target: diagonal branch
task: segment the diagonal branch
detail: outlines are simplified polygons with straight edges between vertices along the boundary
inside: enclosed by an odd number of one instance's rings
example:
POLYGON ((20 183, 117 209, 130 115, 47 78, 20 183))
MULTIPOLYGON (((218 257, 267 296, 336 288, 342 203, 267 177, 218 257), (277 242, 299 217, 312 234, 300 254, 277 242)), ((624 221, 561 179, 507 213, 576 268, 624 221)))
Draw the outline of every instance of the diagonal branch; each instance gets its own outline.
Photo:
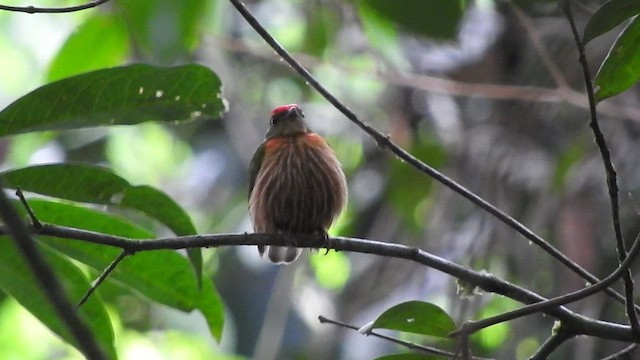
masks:
POLYGON ((122 260, 126 257, 132 253, 126 250, 122 250, 122 251, 103 271, 98 277, 91 285, 90 287, 84 295, 78 302, 75 307, 77 308, 81 307, 88 299, 91 295, 98 287, 108 276, 122 260))
MULTIPOLYGON (((350 120, 368 134, 383 148, 387 149, 410 165, 444 185, 495 217, 541 248, 579 276, 591 283, 596 283, 600 280, 569 258, 538 235, 521 223, 468 189, 426 164, 397 145, 391 139, 360 119, 322 85, 303 67, 268 33, 260 23, 243 4, 240 0, 229 0, 246 20, 267 43, 275 51, 301 76, 329 102, 346 116, 350 120)), ((625 297, 608 287, 605 292, 621 303, 625 303, 625 297)))
POLYGON ((96 360, 106 359, 105 355, 93 336, 90 329, 79 316, 66 296, 52 268, 46 261, 38 249, 29 230, 22 221, 14 208, 7 198, 4 191, 0 191, 0 216, 6 227, 5 233, 10 235, 28 265, 31 269, 36 280, 40 284, 42 292, 49 300, 60 318, 77 342, 78 349, 89 359, 96 360))
POLYGON ((18 187, 15 192, 15 194, 19 199, 26 210, 28 214, 32 224, 35 229, 38 229, 42 227, 42 225, 33 211, 26 200, 22 191, 20 187, 18 187))
POLYGON ((632 344, 617 352, 616 353, 601 359, 602 360, 619 360, 623 359, 623 356, 632 354, 637 349, 638 345, 639 344, 632 344))
MULTIPOLYGON (((589 104, 590 115, 591 119, 589 125, 593 132, 596 143, 601 154, 605 169, 609 194, 611 205, 611 213, 616 242, 619 263, 622 263, 627 255, 620 225, 619 210, 619 200, 618 193, 617 176, 605 138, 599 126, 597 114, 592 81, 585 54, 584 45, 577 30, 571 9, 570 0, 561 0, 561 8, 569 23, 579 54, 579 62, 581 66, 586 87, 589 104)), ((627 313, 631 325, 634 332, 640 334, 640 325, 634 304, 633 287, 634 285, 630 269, 623 276, 625 290, 627 313)))
POLYGON ((85 4, 74 6, 69 7, 53 8, 47 8, 30 6, 26 6, 22 7, 18 6, 0 5, 0 10, 3 10, 13 12, 20 12, 32 14, 37 13, 67 13, 80 11, 91 8, 96 7, 105 3, 110 0, 95 0, 89 2, 85 4))

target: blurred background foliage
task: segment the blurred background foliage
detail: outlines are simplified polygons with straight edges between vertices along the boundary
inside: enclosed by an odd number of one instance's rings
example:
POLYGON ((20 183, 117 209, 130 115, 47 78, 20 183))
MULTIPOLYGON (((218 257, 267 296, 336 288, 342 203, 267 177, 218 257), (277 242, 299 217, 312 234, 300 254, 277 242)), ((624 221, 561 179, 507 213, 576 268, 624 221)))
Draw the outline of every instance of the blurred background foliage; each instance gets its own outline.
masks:
MULTIPOLYGON (((89 71, 132 63, 175 65, 193 62, 207 66, 220 77, 229 110, 221 118, 171 125, 160 123, 27 133, 0 140, 2 170, 53 162, 75 162, 107 166, 132 185, 154 185, 171 196, 192 218, 198 233, 251 232, 247 211, 247 164, 267 129, 269 110, 281 104, 300 103, 312 128, 327 138, 343 164, 350 190, 348 209, 330 233, 416 246, 477 270, 486 270, 549 297, 581 288, 582 282, 504 225, 378 148, 376 144, 318 95, 270 50, 226 0, 114 0, 96 9, 60 15, 0 12, 0 104, 2 108, 40 85, 89 71)), ((570 30, 555 1, 548 1, 436 0, 424 1, 326 0, 264 0, 245 2, 278 41, 301 61, 327 88, 364 119, 425 162, 447 174, 532 228, 586 269, 600 276, 612 270, 616 263, 603 168, 589 131, 586 100, 571 100, 569 88, 584 91, 570 30), (537 97, 530 89, 563 89, 537 97)), ((459 296, 453 278, 405 261, 344 253, 312 253, 287 268, 275 267, 258 258, 254 247, 204 250, 204 273, 213 279, 226 307, 223 341, 216 345, 200 313, 185 314, 147 300, 108 281, 99 291, 112 319, 119 359, 370 359, 399 350, 395 345, 317 322, 318 314, 361 326, 397 302, 422 299, 442 306, 458 324, 516 308, 514 301, 490 294, 459 296)), ((601 106, 601 124, 608 139, 620 180, 624 232, 629 239, 639 230, 637 213, 640 179, 637 163, 640 111, 637 86, 601 106)), ((63 343, 8 296, 0 303, 0 347, 3 359, 78 359, 81 355, 63 343)), ((475 354, 503 358, 528 358, 549 334, 553 320, 536 315, 484 330, 472 338, 475 354)), ((615 351, 617 345, 585 336, 557 350, 557 359, 596 359, 615 351)), ((588 316, 624 322, 624 308, 599 295, 569 306, 588 316)), ((617 35, 613 32, 589 42, 587 56, 594 73, 617 35)), ((603 1, 574 1, 579 26, 583 26, 603 1)), ((452 349, 453 342, 411 336, 406 339, 452 349)), ((74 1, 33 0, 37 7, 75 5, 74 1)), ((157 230, 147 219, 124 213, 131 220, 157 230)), ((4 0, 7 5, 27 5, 18 0, 4 0)))

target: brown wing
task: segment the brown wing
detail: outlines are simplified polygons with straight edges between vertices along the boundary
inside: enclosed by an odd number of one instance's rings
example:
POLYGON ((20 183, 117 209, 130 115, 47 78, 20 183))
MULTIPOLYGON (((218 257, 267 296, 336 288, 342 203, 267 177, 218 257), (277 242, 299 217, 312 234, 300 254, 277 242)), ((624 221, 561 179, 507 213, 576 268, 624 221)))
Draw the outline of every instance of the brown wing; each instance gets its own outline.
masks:
POLYGON ((256 181, 259 171, 261 167, 265 152, 265 142, 259 146, 254 155, 250 163, 249 176, 249 197, 250 197, 256 181))

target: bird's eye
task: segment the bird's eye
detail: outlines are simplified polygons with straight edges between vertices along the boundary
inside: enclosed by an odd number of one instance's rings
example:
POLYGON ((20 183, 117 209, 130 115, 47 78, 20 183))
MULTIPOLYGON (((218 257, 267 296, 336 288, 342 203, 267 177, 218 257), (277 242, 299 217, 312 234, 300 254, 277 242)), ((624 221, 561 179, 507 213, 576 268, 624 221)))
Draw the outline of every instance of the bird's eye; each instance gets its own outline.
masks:
POLYGON ((271 126, 275 125, 275 118, 273 115, 270 119, 270 124, 271 126))

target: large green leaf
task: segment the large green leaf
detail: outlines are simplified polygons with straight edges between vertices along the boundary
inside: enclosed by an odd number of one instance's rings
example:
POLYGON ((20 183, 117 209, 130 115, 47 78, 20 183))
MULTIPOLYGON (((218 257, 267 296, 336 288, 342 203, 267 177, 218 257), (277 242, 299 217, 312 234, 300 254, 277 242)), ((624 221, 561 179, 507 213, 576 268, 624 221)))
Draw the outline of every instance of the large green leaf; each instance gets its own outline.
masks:
POLYGON ((405 0, 401 1, 393 0, 358 0, 359 5, 372 10, 382 17, 395 24, 403 29, 425 37, 443 40, 450 40, 454 39, 458 31, 459 25, 463 15, 466 1, 460 0, 405 0))
POLYGON ((636 83, 640 78, 640 16, 637 16, 629 23, 616 40, 600 68, 594 80, 596 101, 600 101, 618 94, 624 91, 636 83))
MULTIPOLYGON (((77 347, 77 342, 60 319, 47 298, 42 292, 42 288, 33 276, 32 272, 15 246, 12 239, 5 237, 0 237, 0 288, 14 298, 45 325, 64 340, 77 347)), ((92 331, 93 335, 110 359, 115 359, 114 336, 110 319, 101 298, 97 295, 90 298, 79 311, 81 316, 92 331)), ((41 251, 58 276, 60 283, 72 301, 81 297, 89 287, 89 282, 78 267, 52 250, 46 247, 41 247, 41 251)), ((37 339, 33 339, 36 346, 37 339)))
POLYGON ((125 24, 121 19, 113 14, 96 13, 80 25, 67 39, 64 44, 50 64, 48 72, 48 80, 53 81, 85 72, 118 65, 123 63, 129 53, 129 46, 125 24))
MULTIPOLYGON (((199 309, 205 317, 212 333, 216 338, 220 338, 224 319, 222 302, 215 289, 208 279, 203 282, 201 288, 193 276, 188 261, 174 250, 158 250, 137 253, 124 259, 110 275, 109 279, 114 280, 152 300, 179 310, 188 311, 199 309)), ((87 208, 37 199, 30 199, 28 203, 42 221, 50 223, 132 238, 148 239, 153 236, 150 232, 115 216, 87 208)), ((44 236, 39 236, 41 241, 61 252, 101 272, 122 251, 117 248, 75 240, 64 239, 44 236)))
POLYGON ((98 70, 57 81, 41 87, 17 100, 0 112, 0 136, 43 130, 56 130, 122 124, 135 124, 148 121, 163 121, 172 123, 200 118, 217 118, 225 109, 221 91, 221 83, 216 74, 206 67, 194 64, 175 67, 158 67, 142 64, 98 70))
POLYGON ((610 0, 602 5, 591 17, 584 30, 583 41, 585 44, 597 37, 611 30, 626 20, 640 13, 640 1, 636 0, 610 0))
MULTIPOLYGON (((177 235, 196 235, 196 230, 188 214, 175 202, 167 195, 159 190, 148 186, 134 186, 105 167, 77 164, 49 164, 29 167, 8 171, 1 174, 5 181, 6 186, 14 189, 19 187, 23 190, 62 199, 95 204, 120 206, 140 211, 164 224, 177 235)), ((193 247, 188 253, 199 281, 201 281, 202 267, 202 259, 201 250, 193 247)), ((148 238, 155 237, 151 234, 148 238)))
POLYGON ((388 309, 376 319, 370 329, 381 328, 444 338, 448 338, 448 334, 456 329, 455 323, 447 313, 439 307, 430 303, 418 301, 409 301, 395 306, 388 309))

